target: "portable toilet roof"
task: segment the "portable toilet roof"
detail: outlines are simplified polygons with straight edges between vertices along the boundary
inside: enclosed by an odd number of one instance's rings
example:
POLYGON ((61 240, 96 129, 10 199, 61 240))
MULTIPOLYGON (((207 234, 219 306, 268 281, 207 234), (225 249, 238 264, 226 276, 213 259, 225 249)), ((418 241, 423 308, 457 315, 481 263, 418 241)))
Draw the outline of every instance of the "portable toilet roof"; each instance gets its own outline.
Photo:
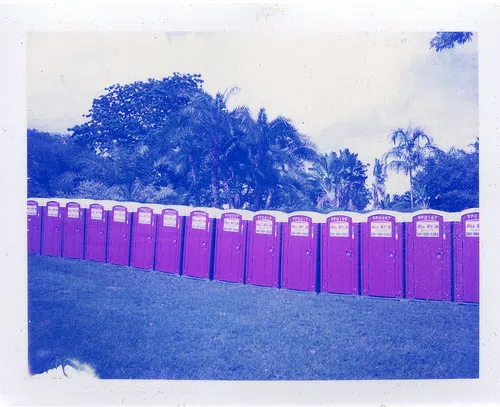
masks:
POLYGON ((112 210, 113 207, 116 206, 120 205, 121 206, 125 206, 125 202, 109 200, 100 200, 102 201, 95 202, 101 204, 104 208, 104 209, 109 211, 112 210))
POLYGON ((365 221, 365 217, 364 214, 361 214, 357 212, 343 211, 335 211, 325 214, 325 220, 332 216, 343 216, 350 217, 354 223, 359 223, 365 221))
POLYGON ((389 210, 375 210, 377 211, 372 211, 367 213, 361 214, 359 214, 359 221, 362 222, 367 222, 369 217, 377 215, 387 215, 392 216, 394 217, 396 222, 404 222, 407 217, 405 213, 398 212, 389 210))
POLYGON ((241 209, 226 209, 222 211, 221 215, 227 213, 235 213, 241 215, 243 220, 252 220, 254 215, 254 212, 252 211, 241 209))
POLYGON ((189 214, 193 211, 202 211, 207 212, 210 218, 216 219, 220 219, 223 212, 222 210, 217 208, 203 207, 193 207, 189 209, 189 214))
POLYGON ((296 211, 289 214, 287 214, 287 219, 288 219, 293 216, 306 216, 311 218, 313 223, 324 223, 326 222, 326 218, 325 214, 320 213, 311 211, 296 211))
POLYGON ((419 215, 428 214, 440 216, 442 216, 444 221, 449 221, 452 219, 456 218, 456 215, 453 213, 430 209, 423 209, 413 212, 401 213, 400 215, 404 222, 412 222, 414 217, 419 215))
POLYGON ((273 216, 276 220, 278 222, 287 222, 288 218, 288 214, 284 212, 275 210, 259 210, 261 211, 253 212, 253 216, 258 215, 268 215, 273 216))
POLYGON ((163 205, 164 208, 162 209, 174 209, 178 211, 179 216, 189 216, 192 210, 192 207, 184 205, 163 205))

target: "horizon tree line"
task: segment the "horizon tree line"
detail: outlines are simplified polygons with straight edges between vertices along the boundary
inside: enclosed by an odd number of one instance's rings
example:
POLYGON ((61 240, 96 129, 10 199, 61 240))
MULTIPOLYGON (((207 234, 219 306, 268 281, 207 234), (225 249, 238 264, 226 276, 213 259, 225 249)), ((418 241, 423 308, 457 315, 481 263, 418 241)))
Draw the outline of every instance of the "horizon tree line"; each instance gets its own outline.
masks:
POLYGON ((263 209, 332 211, 337 210, 364 211, 371 201, 375 209, 411 210, 425 207, 462 209, 477 202, 478 171, 470 176, 469 181, 446 186, 451 191, 444 191, 424 176, 443 165, 459 167, 461 162, 468 162, 469 169, 478 168, 478 156, 461 150, 445 153, 438 149, 431 138, 420 127, 392 130, 389 136, 392 147, 382 158, 376 159, 373 168, 374 181, 370 190, 366 184, 369 165, 360 161, 357 154, 347 148, 321 155, 309 137, 300 133, 290 119, 280 116, 270 120, 263 107, 254 120, 248 107, 242 105, 229 110, 227 101, 238 89, 234 88, 213 96, 203 91, 201 75, 175 73, 171 77, 108 87, 107 93, 95 99, 84 123, 70 128, 71 135, 58 137, 32 129, 28 130, 28 191, 31 196, 45 195, 140 201, 147 203, 163 203, 250 209, 255 211, 263 209), (408 193, 390 198, 385 192, 388 169, 409 175, 410 187, 408 193), (440 202, 455 188, 454 203, 440 202), (434 185, 428 192, 426 182, 434 185))

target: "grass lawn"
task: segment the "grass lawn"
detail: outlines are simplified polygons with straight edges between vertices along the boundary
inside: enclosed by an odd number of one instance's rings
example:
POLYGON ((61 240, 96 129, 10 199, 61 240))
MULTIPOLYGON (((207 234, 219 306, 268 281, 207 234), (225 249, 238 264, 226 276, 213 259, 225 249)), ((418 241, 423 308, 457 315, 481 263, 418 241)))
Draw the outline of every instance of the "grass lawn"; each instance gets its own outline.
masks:
POLYGON ((479 309, 477 305, 430 301, 400 300, 291 291, 203 280, 86 261, 37 256, 29 256, 28 276, 29 360, 32 375, 61 365, 68 358, 91 364, 101 378, 126 379, 322 380, 335 379, 386 379, 473 378, 479 374, 479 309))

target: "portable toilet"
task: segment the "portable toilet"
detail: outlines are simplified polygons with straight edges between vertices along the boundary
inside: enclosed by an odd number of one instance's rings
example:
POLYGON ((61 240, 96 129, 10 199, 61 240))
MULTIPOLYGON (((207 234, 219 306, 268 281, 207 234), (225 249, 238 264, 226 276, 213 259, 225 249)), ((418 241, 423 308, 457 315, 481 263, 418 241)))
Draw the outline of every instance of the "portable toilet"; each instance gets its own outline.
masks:
POLYGON ((479 209, 475 208, 461 212, 453 222, 454 228, 454 300, 458 302, 466 302, 479 303, 479 294, 480 290, 479 277, 479 271, 480 265, 479 256, 480 238, 479 209))
POLYGON ((42 208, 35 199, 29 199, 27 202, 27 235, 28 239, 27 245, 29 254, 40 254, 41 250, 42 214, 42 208))
POLYGON ((398 298, 402 297, 402 283, 403 275, 402 271, 403 257, 402 253, 403 247, 402 243, 403 239, 402 228, 402 214, 390 211, 377 211, 365 215, 365 217, 361 225, 361 282, 362 294, 366 295, 398 298))
POLYGON ((110 207, 108 202, 104 202, 105 209, 108 210, 108 233, 107 256, 107 262, 112 264, 121 265, 129 265, 131 226, 131 214, 126 206, 117 204, 116 202, 110 207))
POLYGON ((107 212, 102 203, 93 202, 88 205, 86 212, 86 221, 85 244, 85 259, 100 262, 106 262, 107 227, 107 212))
POLYGON ((62 211, 59 202, 52 200, 46 202, 43 212, 42 244, 42 254, 44 255, 60 257, 61 256, 62 244, 62 211))
POLYGON ((128 210, 133 213, 132 222, 131 247, 130 252, 130 266, 149 270, 153 270, 154 264, 155 237, 156 235, 156 217, 152 208, 147 204, 133 203, 126 203, 128 210))
POLYGON ((79 203, 74 201, 72 202, 67 202, 64 208, 61 209, 63 214, 62 218, 63 222, 63 236, 62 253, 63 257, 68 258, 83 259, 84 255, 84 210, 79 203))
POLYGON ((252 218, 250 211, 230 209, 222 212, 220 219, 216 224, 215 250, 214 267, 214 280, 218 280, 239 283, 244 283, 244 275, 245 255, 247 232, 247 221, 252 218))
POLYGON ((256 212, 248 222, 247 258, 246 261, 246 283, 248 284, 271 287, 279 287, 279 274, 281 246, 281 225, 288 220, 288 215, 283 212, 269 210, 256 212))
POLYGON ((317 272, 318 266, 317 246, 319 225, 325 221, 324 215, 319 213, 307 212, 295 212, 288 215, 287 222, 283 222, 282 243, 282 270, 281 287, 289 289, 314 291, 316 288, 317 272))
POLYGON ((361 219, 359 215, 355 213, 345 212, 334 212, 326 215, 326 224, 321 230, 320 271, 320 284, 322 292, 348 294, 357 295, 359 290, 359 261, 358 257, 359 251, 359 224, 361 219))
POLYGON ((209 279, 211 272, 212 250, 212 242, 215 220, 221 216, 221 210, 214 208, 194 208, 186 218, 185 225, 184 248, 183 265, 182 274, 188 276, 209 279))
POLYGON ((181 269, 181 252, 183 240, 184 222, 186 216, 189 216, 191 210, 188 206, 172 205, 167 206, 161 205, 155 205, 155 211, 157 214, 157 230, 156 243, 155 266, 155 270, 168 273, 179 274, 181 269))
POLYGON ((451 231, 450 222, 445 219, 446 213, 430 210, 423 210, 406 215, 409 217, 405 223, 406 233, 406 298, 446 300, 451 300, 451 231))

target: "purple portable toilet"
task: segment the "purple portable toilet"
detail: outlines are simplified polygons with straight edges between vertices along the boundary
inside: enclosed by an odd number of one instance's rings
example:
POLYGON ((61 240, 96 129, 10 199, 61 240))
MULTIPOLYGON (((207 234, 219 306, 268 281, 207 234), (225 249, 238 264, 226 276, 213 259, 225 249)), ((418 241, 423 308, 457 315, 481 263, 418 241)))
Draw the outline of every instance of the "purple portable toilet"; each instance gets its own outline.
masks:
POLYGON ((321 291, 325 292, 347 294, 358 294, 358 267, 359 263, 358 258, 358 222, 354 222, 353 217, 357 214, 345 213, 334 213, 327 217, 325 227, 322 227, 321 234, 321 250, 320 277, 321 291))
POLYGON ((83 252, 84 232, 84 208, 83 210, 78 202, 68 202, 65 208, 62 209, 63 215, 63 257, 70 258, 83 259, 84 251, 83 252))
POLYGON ((479 303, 479 268, 480 264, 479 259, 479 209, 471 209, 460 213, 460 219, 454 222, 454 299, 458 302, 468 302, 479 303))
POLYGON ((108 215, 108 233, 107 256, 107 262, 112 264, 121 265, 129 265, 130 235, 130 226, 131 214, 124 205, 114 205, 108 215))
POLYGON ((181 259, 181 249, 183 226, 183 221, 184 217, 181 215, 186 215, 186 209, 175 209, 171 208, 162 209, 160 214, 158 214, 157 228, 155 266, 155 270, 163 272, 178 274, 180 273, 181 259))
POLYGON ((86 211, 86 222, 85 245, 85 259, 100 262, 106 262, 107 223, 107 212, 101 204, 95 203, 91 203, 86 211))
POLYGON ((451 244, 450 223, 445 221, 440 213, 432 211, 420 211, 412 216, 406 224, 406 298, 441 300, 450 300, 451 294, 451 259, 450 252, 451 244))
POLYGON ((156 217, 151 208, 143 206, 137 208, 136 212, 134 213, 132 227, 131 252, 130 260, 131 266, 144 269, 153 270, 155 239, 156 217))
POLYGON ((28 200, 27 205, 27 219, 28 251, 29 254, 40 254, 41 250, 41 219, 42 207, 38 205, 38 202, 34 200, 28 200))
POLYGON ((219 210, 204 208, 204 210, 193 210, 188 217, 186 217, 184 244, 183 269, 181 274, 189 276, 208 279, 210 276, 210 268, 212 244, 212 238, 214 218, 219 210), (212 217, 209 217, 209 210, 211 213, 212 217))
POLYGON ((248 224, 247 259, 246 282, 248 284, 272 287, 278 287, 281 233, 281 226, 282 222, 287 221, 288 216, 284 212, 270 211, 255 214, 248 224))
POLYGON ((243 283, 244 279, 244 265, 246 241, 246 229, 247 220, 243 218, 242 214, 231 211, 222 214, 216 225, 215 251, 214 266, 214 280, 218 280, 239 283, 243 283))
POLYGON ((58 202, 54 201, 48 201, 43 212, 42 242, 42 255, 54 256, 61 257, 62 235, 62 211, 58 202))
POLYGON ((362 234, 361 239, 361 280, 362 294, 366 295, 398 298, 402 297, 402 223, 395 217, 401 214, 377 213, 375 214, 368 214, 367 220, 361 224, 361 230, 362 234))
POLYGON ((323 215, 307 212, 312 216, 307 216, 306 213, 296 214, 290 214, 287 222, 283 223, 283 227, 282 238, 283 242, 282 249, 282 276, 281 287, 290 289, 314 291, 316 286, 317 258, 317 247, 318 225, 321 221, 317 219, 313 220, 312 215, 316 218, 323 215))

